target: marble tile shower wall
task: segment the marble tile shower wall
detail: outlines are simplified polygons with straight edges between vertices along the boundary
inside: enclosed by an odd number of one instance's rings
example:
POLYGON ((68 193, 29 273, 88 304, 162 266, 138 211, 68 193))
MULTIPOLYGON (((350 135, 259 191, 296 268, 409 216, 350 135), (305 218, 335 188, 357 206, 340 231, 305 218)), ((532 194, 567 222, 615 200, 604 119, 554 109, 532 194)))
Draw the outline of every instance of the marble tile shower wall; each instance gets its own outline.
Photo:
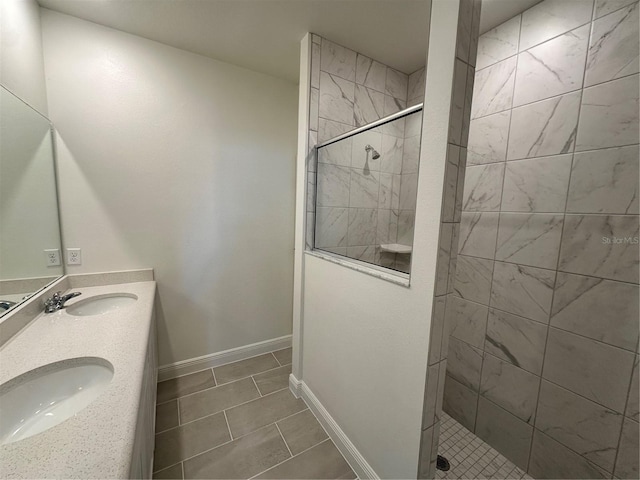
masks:
POLYGON ((454 295, 447 301, 446 314, 451 327, 443 409, 535 478, 638 478, 639 435, 638 370, 639 289, 638 232, 639 135, 638 106, 639 85, 638 36, 639 7, 637 0, 546 0, 479 37, 477 61, 454 295))
POLYGON ((452 82, 452 95, 450 101, 449 128, 442 207, 440 221, 439 244, 428 358, 428 365, 425 385, 418 478, 434 480, 439 443, 442 406, 445 384, 449 340, 446 311, 450 303, 448 298, 452 296, 457 262, 457 246, 459 237, 470 121, 481 5, 481 0, 459 0, 459 9, 454 57, 454 70, 452 82))
MULTIPOLYGON (((417 181, 417 158, 419 149, 420 115, 412 116, 341 141, 320 150, 317 163, 309 151, 307 201, 307 248, 312 248, 314 232, 316 246, 328 251, 409 272, 409 256, 380 252, 380 243, 412 243, 417 181), (381 154, 376 161, 366 154, 365 145, 370 145, 381 154), (317 177, 321 179, 316 199, 314 195, 317 177)), ((399 111, 407 107, 408 92, 414 104, 421 101, 419 93, 425 88, 418 85, 425 75, 419 71, 410 76, 316 35, 312 34, 309 149, 315 145, 399 111)))

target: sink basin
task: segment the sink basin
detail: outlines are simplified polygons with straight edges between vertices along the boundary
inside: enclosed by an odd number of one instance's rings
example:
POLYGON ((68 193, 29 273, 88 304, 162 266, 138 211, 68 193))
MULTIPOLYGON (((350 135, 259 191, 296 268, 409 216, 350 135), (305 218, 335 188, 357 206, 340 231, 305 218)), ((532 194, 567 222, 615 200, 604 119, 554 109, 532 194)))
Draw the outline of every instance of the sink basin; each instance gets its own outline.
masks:
POLYGON ((9 444, 32 436, 54 427, 81 411, 101 395, 113 378, 114 370, 109 361, 95 357, 82 357, 49 364, 21 375, 0 386, 0 444, 9 444))
POLYGON ((125 293, 116 293, 114 294, 109 294, 93 296, 77 302, 65 309, 68 314, 76 316, 87 316, 98 315, 112 312, 129 306, 136 302, 138 297, 136 295, 125 293))

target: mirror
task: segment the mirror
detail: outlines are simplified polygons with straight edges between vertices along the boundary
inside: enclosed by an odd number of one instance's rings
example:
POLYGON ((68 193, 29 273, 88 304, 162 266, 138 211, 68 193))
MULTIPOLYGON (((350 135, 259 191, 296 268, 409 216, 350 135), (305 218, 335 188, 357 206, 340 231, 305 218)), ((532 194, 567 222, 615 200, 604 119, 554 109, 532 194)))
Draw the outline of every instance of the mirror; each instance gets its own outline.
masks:
POLYGON ((55 173, 52 125, 47 118, 2 86, 0 93, 0 317, 16 305, 64 274, 55 173))

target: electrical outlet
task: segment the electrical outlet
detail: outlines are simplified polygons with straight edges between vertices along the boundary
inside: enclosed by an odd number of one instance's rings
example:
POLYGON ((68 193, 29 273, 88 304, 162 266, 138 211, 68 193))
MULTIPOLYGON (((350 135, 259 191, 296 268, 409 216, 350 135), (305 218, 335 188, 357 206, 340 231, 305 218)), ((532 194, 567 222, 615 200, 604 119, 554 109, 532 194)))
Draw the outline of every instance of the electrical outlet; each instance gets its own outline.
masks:
POLYGON ((79 248, 67 248, 67 265, 81 265, 82 263, 81 249, 79 248))
POLYGON ((60 254, 60 250, 58 249, 45 249, 44 251, 46 259, 46 263, 47 267, 54 266, 59 266, 61 265, 60 254))

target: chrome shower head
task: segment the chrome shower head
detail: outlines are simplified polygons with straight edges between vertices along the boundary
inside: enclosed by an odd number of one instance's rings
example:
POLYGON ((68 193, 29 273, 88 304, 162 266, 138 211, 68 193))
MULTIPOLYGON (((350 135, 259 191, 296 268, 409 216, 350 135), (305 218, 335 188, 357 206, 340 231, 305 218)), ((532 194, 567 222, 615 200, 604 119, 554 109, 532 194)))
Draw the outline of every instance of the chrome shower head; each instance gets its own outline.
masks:
POLYGON ((372 154, 372 159, 374 160, 379 158, 380 156, 380 155, 371 145, 367 145, 366 144, 365 149, 368 153, 371 152, 372 154))

